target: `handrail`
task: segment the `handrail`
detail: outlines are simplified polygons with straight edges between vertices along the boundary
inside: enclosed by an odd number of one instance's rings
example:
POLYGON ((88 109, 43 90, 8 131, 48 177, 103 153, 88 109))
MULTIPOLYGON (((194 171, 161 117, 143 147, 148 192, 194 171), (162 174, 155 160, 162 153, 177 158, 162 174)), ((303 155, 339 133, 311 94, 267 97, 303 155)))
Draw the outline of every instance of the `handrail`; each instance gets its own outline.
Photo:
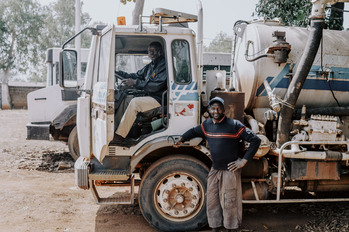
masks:
POLYGON ((162 104, 161 110, 162 118, 161 116, 161 121, 162 125, 166 128, 167 127, 167 123, 165 123, 165 115, 164 117, 165 113, 165 106, 164 108, 165 104, 165 100, 164 95, 167 94, 168 90, 167 90, 163 92, 162 95, 162 102, 161 106, 162 104))

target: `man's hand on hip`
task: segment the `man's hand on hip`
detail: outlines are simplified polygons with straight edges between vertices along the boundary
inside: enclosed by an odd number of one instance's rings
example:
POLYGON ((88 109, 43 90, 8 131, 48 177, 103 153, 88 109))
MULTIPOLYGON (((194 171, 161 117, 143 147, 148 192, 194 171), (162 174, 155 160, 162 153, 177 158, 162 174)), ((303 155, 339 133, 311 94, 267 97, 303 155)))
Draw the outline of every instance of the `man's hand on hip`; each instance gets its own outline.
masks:
POLYGON ((183 141, 183 138, 181 137, 176 141, 174 141, 174 143, 173 147, 178 148, 179 148, 183 141))
POLYGON ((248 161, 245 159, 239 159, 237 160, 232 162, 228 164, 228 170, 232 172, 234 172, 238 170, 239 169, 240 169, 245 166, 248 161))

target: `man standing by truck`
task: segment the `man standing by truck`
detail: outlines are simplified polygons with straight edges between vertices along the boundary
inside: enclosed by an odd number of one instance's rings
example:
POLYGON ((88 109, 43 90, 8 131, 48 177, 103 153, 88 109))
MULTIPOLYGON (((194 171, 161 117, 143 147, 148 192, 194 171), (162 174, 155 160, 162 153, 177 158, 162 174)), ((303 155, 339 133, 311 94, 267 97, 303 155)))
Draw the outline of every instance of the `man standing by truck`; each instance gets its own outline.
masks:
POLYGON ((224 114, 224 99, 216 97, 209 101, 209 112, 212 118, 205 121, 199 126, 193 128, 184 133, 181 139, 176 143, 177 147, 181 142, 187 141, 195 137, 202 137, 207 139, 211 154, 212 160, 212 166, 208 175, 207 188, 207 212, 208 222, 213 231, 218 231, 223 225, 226 231, 232 231, 240 226, 242 218, 242 201, 241 178, 241 168, 245 166, 248 160, 252 159, 259 147, 261 141, 258 136, 254 134, 251 130, 243 125, 240 121, 227 118, 224 114), (241 160, 238 156, 238 149, 240 138, 250 143, 249 147, 241 160))

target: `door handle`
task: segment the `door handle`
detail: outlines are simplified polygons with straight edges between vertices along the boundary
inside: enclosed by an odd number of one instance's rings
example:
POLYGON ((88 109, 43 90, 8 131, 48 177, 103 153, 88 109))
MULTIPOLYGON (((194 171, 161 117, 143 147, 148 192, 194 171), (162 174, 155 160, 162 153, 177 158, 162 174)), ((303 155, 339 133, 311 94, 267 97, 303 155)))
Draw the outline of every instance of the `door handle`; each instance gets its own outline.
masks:
POLYGON ((92 118, 97 119, 98 117, 98 109, 92 109, 92 118))

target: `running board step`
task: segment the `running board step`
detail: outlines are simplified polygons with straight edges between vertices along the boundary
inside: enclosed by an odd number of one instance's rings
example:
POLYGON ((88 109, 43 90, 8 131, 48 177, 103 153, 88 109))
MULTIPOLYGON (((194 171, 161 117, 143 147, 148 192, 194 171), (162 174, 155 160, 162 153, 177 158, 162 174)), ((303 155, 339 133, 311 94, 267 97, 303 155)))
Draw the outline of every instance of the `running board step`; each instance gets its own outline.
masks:
MULTIPOLYGON (((95 183, 95 180, 91 179, 91 175, 90 174, 90 179, 89 181, 92 193, 95 199, 97 204, 105 205, 109 205, 128 204, 134 204, 135 197, 134 196, 134 188, 135 184, 134 175, 131 176, 129 184, 130 188, 130 193, 120 193, 121 195, 116 197, 112 197, 104 198, 100 197, 97 191, 95 183)), ((107 179, 110 180, 120 180, 118 179, 107 179)), ((108 180, 106 179, 96 179, 99 180, 108 180)))
POLYGON ((127 180, 130 178, 129 175, 129 171, 125 170, 114 170, 110 171, 101 171, 89 173, 89 179, 92 180, 127 180))
POLYGON ((98 204, 103 205, 107 205, 124 204, 133 204, 133 202, 131 200, 131 194, 129 193, 124 193, 128 195, 128 196, 125 195, 116 197, 106 198, 100 198, 99 202, 97 202, 98 204))

